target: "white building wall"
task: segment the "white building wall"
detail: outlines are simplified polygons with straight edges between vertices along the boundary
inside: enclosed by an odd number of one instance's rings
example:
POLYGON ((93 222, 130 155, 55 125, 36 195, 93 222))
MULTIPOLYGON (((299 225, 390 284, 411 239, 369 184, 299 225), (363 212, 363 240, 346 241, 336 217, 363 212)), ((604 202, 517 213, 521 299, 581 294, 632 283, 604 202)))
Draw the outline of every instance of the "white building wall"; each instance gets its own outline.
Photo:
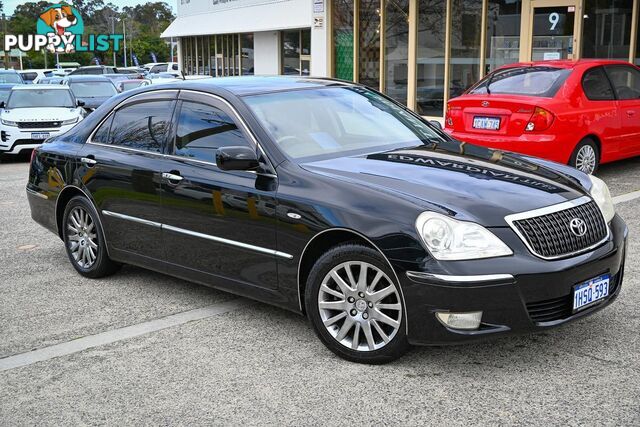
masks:
POLYGON ((276 75, 280 74, 281 66, 280 44, 279 33, 278 31, 266 31, 264 32, 258 32, 254 33, 254 65, 255 75, 276 75))

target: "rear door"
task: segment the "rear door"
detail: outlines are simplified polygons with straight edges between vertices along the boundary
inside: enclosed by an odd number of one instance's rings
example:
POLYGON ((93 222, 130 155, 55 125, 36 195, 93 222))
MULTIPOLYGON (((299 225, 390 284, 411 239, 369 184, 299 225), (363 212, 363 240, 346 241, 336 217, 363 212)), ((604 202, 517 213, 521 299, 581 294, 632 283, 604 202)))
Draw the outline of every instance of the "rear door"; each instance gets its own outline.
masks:
POLYGON ((640 70, 630 65, 610 65, 605 67, 610 80, 614 88, 618 102, 620 113, 622 127, 621 153, 625 156, 640 155, 640 70))
POLYGON ((138 256, 142 259, 162 260, 164 256, 161 238, 161 194, 163 183, 160 172, 166 168, 164 154, 167 136, 171 134, 173 113, 176 102, 177 92, 168 90, 141 95, 119 106, 99 127, 82 149, 80 154, 82 181, 92 195, 101 214, 107 243, 110 251, 119 251, 121 256, 138 256))
POLYGON ((276 251, 276 179, 245 171, 223 171, 216 166, 216 153, 219 148, 230 146, 245 146, 257 151, 255 142, 235 113, 219 97, 182 91, 178 104, 176 133, 169 156, 171 160, 164 171, 168 174, 163 187, 163 232, 168 262, 186 268, 188 277, 198 280, 207 280, 204 275, 213 275, 263 288, 275 289, 277 285, 276 260, 279 255, 276 251))

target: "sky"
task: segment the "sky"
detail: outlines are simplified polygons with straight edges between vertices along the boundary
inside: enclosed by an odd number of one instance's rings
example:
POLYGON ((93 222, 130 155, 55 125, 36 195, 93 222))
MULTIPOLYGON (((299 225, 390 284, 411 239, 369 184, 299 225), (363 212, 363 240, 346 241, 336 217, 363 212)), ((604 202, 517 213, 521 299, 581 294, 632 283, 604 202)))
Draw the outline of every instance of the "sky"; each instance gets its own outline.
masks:
MULTIPOLYGON (((7 16, 9 16, 13 14, 15 7, 26 2, 22 0, 2 0, 4 4, 4 11, 7 16)), ((112 3, 121 8, 124 6, 134 6, 138 4, 142 4, 148 2, 143 0, 105 0, 105 3, 112 3)), ((175 0, 163 0, 172 8, 175 14, 177 4, 175 0)), ((66 0, 67 3, 73 4, 73 0, 66 0)), ((59 2, 55 1, 54 4, 59 2)))

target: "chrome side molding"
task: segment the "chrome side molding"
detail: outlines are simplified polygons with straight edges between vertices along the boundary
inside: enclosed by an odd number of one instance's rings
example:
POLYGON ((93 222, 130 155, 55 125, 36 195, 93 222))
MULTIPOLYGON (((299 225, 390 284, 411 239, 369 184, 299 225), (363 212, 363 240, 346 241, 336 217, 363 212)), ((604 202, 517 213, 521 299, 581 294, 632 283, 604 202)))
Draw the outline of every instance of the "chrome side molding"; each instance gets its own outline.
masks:
POLYGON ((411 279, 416 279, 426 281, 432 281, 454 283, 476 283, 499 282, 512 282, 515 280, 513 275, 509 274, 499 274, 477 275, 450 275, 434 274, 423 272, 407 271, 406 276, 411 279))
POLYGON ((101 211, 104 215, 135 222, 142 224, 175 232, 212 241, 253 251, 280 257, 287 259, 293 259, 293 255, 275 250, 249 244, 233 240, 185 229, 136 217, 135 217, 106 210, 101 211))

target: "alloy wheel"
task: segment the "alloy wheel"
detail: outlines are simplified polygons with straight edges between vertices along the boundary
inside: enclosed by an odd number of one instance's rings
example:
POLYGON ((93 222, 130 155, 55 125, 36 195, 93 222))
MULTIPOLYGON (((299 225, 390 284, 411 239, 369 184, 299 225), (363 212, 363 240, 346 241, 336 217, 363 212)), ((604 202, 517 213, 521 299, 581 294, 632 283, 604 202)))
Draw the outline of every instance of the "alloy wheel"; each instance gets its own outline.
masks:
POLYGON ((393 281, 381 270, 370 263, 358 261, 341 263, 330 270, 323 279, 318 295, 318 309, 324 326, 333 338, 347 348, 358 351, 371 351, 380 349, 391 342, 401 326, 402 314, 402 306, 399 292, 393 281))
POLYGON ((96 227, 94 222, 89 213, 84 208, 77 206, 70 211, 67 220, 67 242, 70 252, 78 266, 85 269, 90 268, 96 261, 98 254, 98 244, 96 227))
POLYGON ((596 153, 591 145, 585 145, 581 147, 576 155, 576 169, 591 175, 595 170, 596 162, 596 153))

